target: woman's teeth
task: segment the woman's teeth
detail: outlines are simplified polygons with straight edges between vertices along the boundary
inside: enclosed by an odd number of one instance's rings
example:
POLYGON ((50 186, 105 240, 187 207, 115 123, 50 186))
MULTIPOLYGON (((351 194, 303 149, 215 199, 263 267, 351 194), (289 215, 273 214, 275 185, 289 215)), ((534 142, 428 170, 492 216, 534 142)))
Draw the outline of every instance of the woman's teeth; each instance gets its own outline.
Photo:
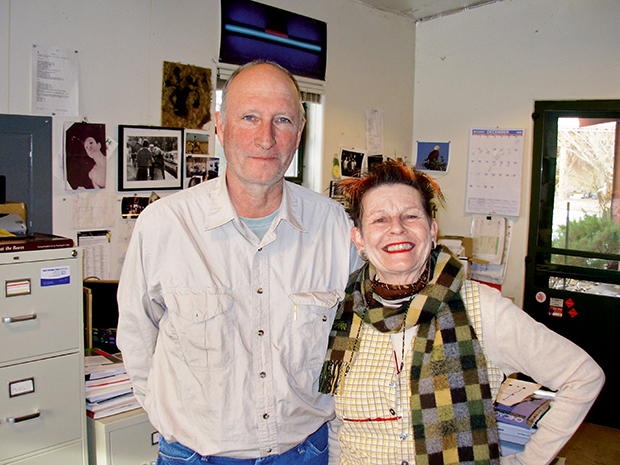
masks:
POLYGON ((398 244, 388 245, 385 249, 387 252, 391 252, 409 250, 413 248, 413 244, 409 243, 402 243, 398 244))

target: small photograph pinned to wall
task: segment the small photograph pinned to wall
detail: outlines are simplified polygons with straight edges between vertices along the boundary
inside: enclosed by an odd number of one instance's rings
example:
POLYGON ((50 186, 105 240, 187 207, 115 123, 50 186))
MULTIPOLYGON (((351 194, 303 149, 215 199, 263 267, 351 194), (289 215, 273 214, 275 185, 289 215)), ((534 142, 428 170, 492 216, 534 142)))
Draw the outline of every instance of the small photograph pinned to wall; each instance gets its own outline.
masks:
POLYGON ((214 157, 193 155, 191 156, 187 156, 185 160, 186 174, 185 178, 186 184, 186 188, 192 187, 204 181, 218 177, 220 169, 220 158, 214 157))
POLYGON ((365 151, 358 150, 350 148, 341 148, 339 156, 340 170, 341 177, 359 177, 361 172, 366 169, 367 158, 365 151))
POLYGON ((417 141, 417 157, 415 167, 420 170, 432 172, 433 175, 440 176, 446 174, 449 164, 449 152, 450 142, 421 142, 417 141))
POLYGON ((196 155, 209 156, 209 132, 205 130, 189 129, 184 129, 184 147, 186 156, 196 155))
POLYGON ((123 197, 121 203, 121 214, 122 218, 127 219, 136 219, 139 215, 147 206, 160 198, 160 196, 154 192, 148 197, 140 197, 136 195, 132 197, 123 197))
POLYGON ((337 181, 331 180, 329 188, 329 197, 336 201, 340 203, 347 209, 348 203, 346 196, 342 194, 339 188, 337 181))
POLYGON ((102 189, 106 188, 107 163, 105 124, 97 124, 82 122, 64 122, 65 156, 64 162, 66 185, 66 190, 102 189))
POLYGON ((372 168, 374 165, 381 164, 383 161, 383 155, 371 155, 373 156, 368 156, 368 169, 372 168))

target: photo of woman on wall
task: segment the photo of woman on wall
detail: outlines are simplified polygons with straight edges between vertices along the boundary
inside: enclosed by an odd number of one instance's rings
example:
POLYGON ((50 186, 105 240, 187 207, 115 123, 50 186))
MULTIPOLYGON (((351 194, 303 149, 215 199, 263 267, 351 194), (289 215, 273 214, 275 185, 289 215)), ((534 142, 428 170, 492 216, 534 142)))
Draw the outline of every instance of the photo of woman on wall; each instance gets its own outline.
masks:
POLYGON ((80 123, 73 123, 65 132, 65 170, 66 180, 70 190, 87 189, 103 189, 106 185, 106 172, 107 162, 105 140, 105 124, 80 123))

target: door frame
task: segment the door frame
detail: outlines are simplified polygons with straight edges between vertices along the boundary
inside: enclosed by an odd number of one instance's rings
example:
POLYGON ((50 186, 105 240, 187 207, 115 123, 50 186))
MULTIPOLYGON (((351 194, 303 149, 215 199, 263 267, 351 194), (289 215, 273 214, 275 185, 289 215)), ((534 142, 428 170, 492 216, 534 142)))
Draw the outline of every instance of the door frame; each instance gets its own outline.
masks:
MULTIPOLYGON (((620 381, 620 372, 617 368, 618 349, 615 342, 620 332, 620 298, 591 294, 563 289, 552 289, 549 285, 549 277, 574 278, 589 281, 617 284, 620 279, 618 271, 551 263, 551 255, 558 255, 599 258, 609 260, 620 260, 620 254, 604 254, 557 248, 552 247, 553 211, 553 201, 555 197, 555 178, 557 158, 557 121, 558 117, 607 118, 620 119, 620 100, 578 101, 537 101, 532 116, 534 121, 530 216, 524 298, 524 310, 535 319, 580 346, 596 360, 606 373, 607 383, 586 419, 593 423, 619 428, 620 407, 616 401, 616 387, 620 381), (551 311, 552 304, 560 305, 561 316, 552 316, 551 311)), ((548 354, 541 347, 541 357, 553 356, 548 354)))

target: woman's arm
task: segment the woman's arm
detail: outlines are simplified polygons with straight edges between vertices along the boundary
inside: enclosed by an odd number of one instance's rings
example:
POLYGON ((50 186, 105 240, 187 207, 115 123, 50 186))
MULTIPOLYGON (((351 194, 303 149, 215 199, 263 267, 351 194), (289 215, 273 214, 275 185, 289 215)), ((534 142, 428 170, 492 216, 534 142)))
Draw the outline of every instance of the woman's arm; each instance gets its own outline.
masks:
POLYGON ((531 438, 523 452, 502 458, 502 465, 545 465, 551 462, 581 424, 604 384, 605 376, 598 364, 580 347, 536 321, 494 289, 480 284, 482 321, 485 351, 488 358, 506 374, 522 373, 530 377, 543 386, 557 392, 550 409, 538 423, 538 430, 531 438))

